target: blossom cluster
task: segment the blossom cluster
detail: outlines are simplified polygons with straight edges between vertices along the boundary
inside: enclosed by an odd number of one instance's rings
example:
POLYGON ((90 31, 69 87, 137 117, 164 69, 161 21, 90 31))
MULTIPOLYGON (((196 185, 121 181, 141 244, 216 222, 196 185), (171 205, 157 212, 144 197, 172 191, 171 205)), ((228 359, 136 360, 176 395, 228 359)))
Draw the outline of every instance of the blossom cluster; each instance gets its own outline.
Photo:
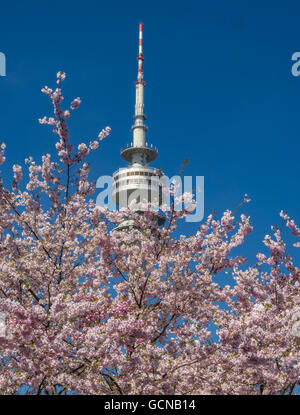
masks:
MULTIPOLYGON (((88 143, 72 144, 67 123, 71 111, 60 109, 63 98, 61 90, 44 87, 42 91, 50 98, 54 109, 54 117, 42 117, 40 123, 51 125, 58 138, 55 155, 43 154, 41 165, 27 157, 29 180, 22 189, 23 173, 21 165, 13 165, 13 184, 11 190, 0 187, 0 310, 5 316, 5 330, 0 331, 0 393, 61 394, 69 393, 88 394, 292 394, 299 385, 300 367, 300 350, 295 328, 300 307, 300 271, 288 254, 282 231, 277 228, 264 238, 262 246, 266 251, 257 254, 258 264, 248 265, 245 257, 236 253, 254 228, 248 216, 227 210, 219 219, 210 214, 193 235, 174 237, 179 222, 190 210, 176 211, 175 204, 183 201, 194 207, 193 193, 187 193, 176 200, 176 187, 168 189, 175 202, 162 210, 166 220, 163 227, 157 226, 157 217, 147 204, 142 215, 131 206, 113 212, 95 205, 91 197, 95 189, 89 178, 90 169, 86 158, 110 132, 110 127, 103 128, 97 139, 88 143), (135 225, 127 232, 114 230, 116 224, 130 216, 135 225)), ((282 219, 294 238, 299 238, 300 230, 287 213, 280 212, 282 219)), ((66 79, 65 72, 57 72, 57 85, 66 79)), ((0 145, 0 164, 4 162, 5 144, 0 145)), ((71 110, 79 107, 81 100, 77 97, 70 106, 71 110)))

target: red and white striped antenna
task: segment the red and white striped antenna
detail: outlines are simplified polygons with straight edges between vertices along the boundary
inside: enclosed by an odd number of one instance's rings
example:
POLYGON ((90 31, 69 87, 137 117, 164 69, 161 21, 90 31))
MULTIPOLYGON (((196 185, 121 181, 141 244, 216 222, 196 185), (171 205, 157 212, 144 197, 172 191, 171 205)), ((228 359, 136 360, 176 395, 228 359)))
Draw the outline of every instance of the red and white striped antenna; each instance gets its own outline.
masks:
POLYGON ((145 86, 145 83, 143 79, 144 74, 143 69, 143 62, 144 58, 142 46, 143 42, 143 23, 140 23, 139 26, 139 52, 137 57, 138 63, 138 68, 137 83, 143 83, 145 86))

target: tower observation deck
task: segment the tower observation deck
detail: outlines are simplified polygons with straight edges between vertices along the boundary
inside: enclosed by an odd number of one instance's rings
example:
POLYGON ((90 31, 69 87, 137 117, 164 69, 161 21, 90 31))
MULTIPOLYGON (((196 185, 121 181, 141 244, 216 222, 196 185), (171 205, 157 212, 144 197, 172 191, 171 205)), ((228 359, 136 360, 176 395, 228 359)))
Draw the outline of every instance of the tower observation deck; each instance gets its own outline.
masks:
MULTIPOLYGON (((144 111, 144 89, 146 84, 144 80, 143 63, 144 59, 143 50, 143 24, 139 23, 139 49, 137 58, 138 66, 137 80, 135 84, 136 93, 135 100, 134 125, 132 127, 133 138, 131 143, 121 150, 121 157, 126 161, 130 163, 127 167, 121 168, 113 174, 113 185, 112 196, 115 203, 121 207, 127 207, 134 198, 138 203, 143 201, 155 203, 159 206, 163 203, 162 185, 156 169, 147 164, 157 159, 158 152, 157 148, 145 141, 148 128, 145 124, 146 117, 144 111)), ((156 215, 159 226, 164 223, 164 217, 157 212, 156 215)), ((128 220, 121 223, 117 229, 128 227, 132 221, 128 220)))

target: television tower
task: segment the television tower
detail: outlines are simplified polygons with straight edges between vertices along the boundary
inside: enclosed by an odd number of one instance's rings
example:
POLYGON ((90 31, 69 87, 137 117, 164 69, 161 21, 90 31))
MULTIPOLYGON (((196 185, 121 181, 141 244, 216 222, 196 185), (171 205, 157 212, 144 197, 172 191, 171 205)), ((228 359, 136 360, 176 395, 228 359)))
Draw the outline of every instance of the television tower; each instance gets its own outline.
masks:
MULTIPOLYGON (((146 84, 144 80, 143 63, 144 59, 143 50, 143 24, 139 23, 139 46, 137 59, 138 63, 137 81, 135 83, 136 94, 135 101, 134 126, 132 126, 133 136, 132 142, 125 148, 121 149, 121 157, 131 164, 127 167, 118 169, 113 175, 113 185, 112 196, 115 203, 121 207, 127 207, 134 198, 138 203, 145 201, 158 204, 159 207, 163 203, 162 184, 156 169, 147 165, 156 159, 159 151, 154 147, 146 142, 146 133, 148 129, 145 123, 146 117, 144 113, 144 89, 146 84)), ((129 218, 125 218, 117 227, 116 230, 125 230, 134 226, 134 221, 129 218)), ((164 216, 158 212, 155 212, 158 226, 164 223, 164 216)), ((137 212, 143 213, 142 209, 137 212)))

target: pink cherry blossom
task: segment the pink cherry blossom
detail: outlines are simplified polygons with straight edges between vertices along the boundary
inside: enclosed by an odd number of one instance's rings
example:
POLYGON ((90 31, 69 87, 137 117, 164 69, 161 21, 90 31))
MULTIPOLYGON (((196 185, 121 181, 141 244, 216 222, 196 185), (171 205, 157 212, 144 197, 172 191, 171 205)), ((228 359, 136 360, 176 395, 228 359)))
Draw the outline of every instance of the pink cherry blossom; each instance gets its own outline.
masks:
POLYGON ((89 149, 96 150, 99 146, 99 145, 98 141, 92 141, 89 146, 91 148, 89 149))
POLYGON ((1 144, 1 148, 2 150, 0 152, 0 165, 4 163, 6 159, 5 155, 4 157, 5 151, 4 152, 5 148, 5 144, 3 143, 1 144))
POLYGON ((109 127, 105 127, 105 128, 101 130, 101 131, 98 135, 99 140, 101 141, 105 138, 110 134, 111 128, 109 127))
POLYGON ((57 73, 57 84, 60 84, 60 82, 64 81, 66 77, 66 73, 61 71, 60 71, 58 72, 57 73))
MULTIPOLYGON (((55 155, 44 154, 40 163, 27 157, 28 180, 22 179, 22 167, 15 164, 11 173, 14 177, 12 189, 0 187, 0 314, 5 316, 5 329, 0 332, 1 357, 0 388, 2 394, 15 394, 25 390, 32 394, 94 394, 99 395, 140 394, 225 394, 274 395, 294 394, 299 385, 300 369, 300 353, 297 327, 300 310, 300 272, 290 255, 289 245, 284 239, 284 229, 294 238, 300 238, 299 228, 286 212, 280 214, 285 225, 281 230, 275 227, 264 238, 257 254, 257 263, 250 265, 242 254, 249 234, 254 230, 249 216, 226 210, 220 218, 210 214, 194 234, 177 236, 176 229, 190 209, 175 210, 174 202, 184 202, 192 208, 195 202, 191 192, 178 197, 175 186, 167 190, 172 203, 162 209, 166 220, 165 225, 158 228, 151 204, 145 203, 143 216, 136 211, 137 203, 118 211, 110 211, 95 205, 95 184, 88 178, 91 167, 86 158, 110 132, 110 127, 103 128, 97 140, 86 143, 71 143, 68 124, 69 111, 62 108, 63 98, 61 89, 44 87, 43 91, 49 98, 54 110, 54 116, 40 118, 41 124, 49 125, 58 139, 53 144, 55 155), (133 220, 135 226, 127 232, 112 230, 126 216, 133 220)), ((0 145, 0 164, 4 162, 5 145, 0 145)), ((60 71, 56 77, 61 83, 66 75, 60 71)), ((81 101, 78 97, 70 106, 76 109, 81 101)))
POLYGON ((81 103, 81 100, 78 96, 77 98, 73 100, 70 106, 71 109, 73 110, 77 108, 78 108, 81 103))

